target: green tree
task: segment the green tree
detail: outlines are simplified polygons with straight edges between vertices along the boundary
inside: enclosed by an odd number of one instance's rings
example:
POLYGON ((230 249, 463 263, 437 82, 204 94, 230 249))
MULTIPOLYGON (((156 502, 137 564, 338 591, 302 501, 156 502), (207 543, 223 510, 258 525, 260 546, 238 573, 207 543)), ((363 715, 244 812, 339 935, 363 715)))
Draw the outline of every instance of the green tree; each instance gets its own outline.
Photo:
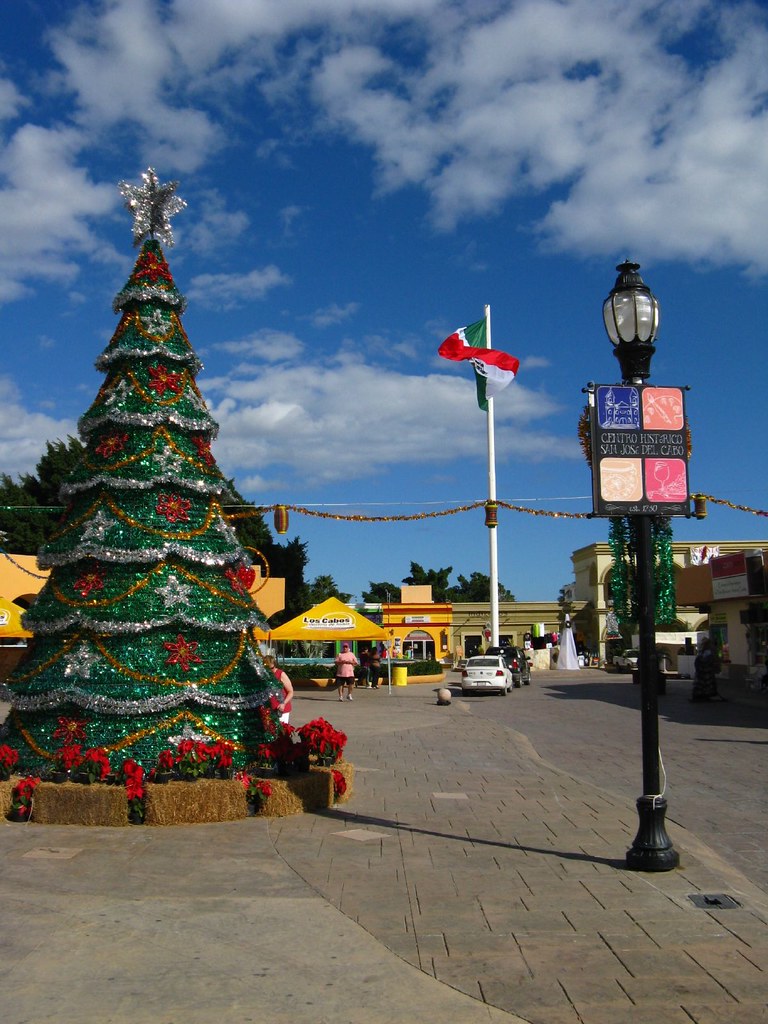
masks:
POLYGON ((407 585, 428 585, 432 587, 432 596, 434 601, 438 603, 447 601, 446 595, 449 588, 449 578, 452 571, 452 566, 435 570, 426 570, 420 565, 412 561, 410 565, 411 574, 401 581, 407 585))
POLYGON ((3 535, 2 545, 6 551, 19 554, 36 554, 54 531, 62 513, 61 487, 83 458, 85 448, 79 440, 70 436, 66 441, 58 440, 46 443, 46 449, 37 464, 35 474, 23 474, 17 482, 5 473, 0 479, 0 531, 3 535))
POLYGON ((362 592, 362 598, 364 602, 375 603, 390 603, 398 601, 400 596, 400 586, 391 582, 386 581, 378 582, 369 581, 369 585, 368 590, 362 592))
POLYGON ((309 601, 310 605, 316 605, 326 600, 330 597, 335 597, 344 603, 348 602, 351 599, 352 595, 340 591, 335 581, 331 575, 320 575, 313 580, 309 585, 309 601))
MULTIPOLYGON (((490 602, 490 576, 479 572, 473 572, 468 580, 464 575, 458 575, 458 585, 448 588, 446 600, 452 602, 490 602)), ((515 597, 503 584, 498 583, 498 597, 500 601, 510 602, 515 601, 515 597)))

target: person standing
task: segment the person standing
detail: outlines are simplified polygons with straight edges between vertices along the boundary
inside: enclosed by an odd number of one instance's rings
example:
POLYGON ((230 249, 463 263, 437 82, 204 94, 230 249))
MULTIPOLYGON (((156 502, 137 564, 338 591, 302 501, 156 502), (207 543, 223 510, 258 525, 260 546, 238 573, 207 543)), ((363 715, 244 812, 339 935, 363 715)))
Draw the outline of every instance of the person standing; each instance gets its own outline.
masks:
POLYGON ((347 700, 352 701, 352 693, 355 683, 355 668, 359 663, 348 643, 343 643, 341 652, 337 656, 335 660, 336 670, 336 681, 339 701, 343 701, 346 689, 347 700))
POLYGON ((360 651, 359 656, 360 665, 357 680, 357 685, 361 687, 371 688, 371 684, 369 678, 369 670, 370 654, 369 650, 365 649, 360 651))
POLYGON ((292 704, 293 689, 291 680, 285 671, 277 666, 274 657, 268 655, 263 658, 264 665, 271 671, 283 688, 283 699, 277 709, 280 713, 280 722, 288 725, 292 704))
POLYGON ((694 662, 694 677, 691 701, 707 701, 715 699, 722 699, 718 693, 716 677, 720 669, 720 661, 714 649, 710 638, 706 638, 702 641, 700 651, 694 662))
POLYGON ((377 644, 371 650, 369 665, 370 686, 374 689, 379 688, 379 682, 381 671, 381 660, 377 644))

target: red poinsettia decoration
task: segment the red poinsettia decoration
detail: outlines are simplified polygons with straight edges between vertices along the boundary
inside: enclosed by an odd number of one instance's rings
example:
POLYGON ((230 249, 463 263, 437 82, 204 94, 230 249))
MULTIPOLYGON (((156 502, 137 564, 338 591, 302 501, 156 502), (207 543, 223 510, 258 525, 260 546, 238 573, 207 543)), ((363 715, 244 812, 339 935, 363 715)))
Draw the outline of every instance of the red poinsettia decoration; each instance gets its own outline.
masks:
POLYGON ((167 263, 151 251, 147 250, 142 253, 136 265, 135 278, 148 280, 154 283, 161 279, 169 283, 173 283, 172 276, 167 263))
POLYGON ((267 798, 271 796, 273 791, 269 781, 256 778, 251 776, 243 771, 235 774, 235 779, 241 782, 246 792, 246 801, 260 806, 267 798))
POLYGON ((75 768, 79 767, 83 758, 81 745, 77 744, 66 744, 53 753, 53 760, 55 768, 60 771, 68 772, 75 768))
POLYGON ((337 799, 346 793, 347 789, 347 784, 344 775, 339 771, 335 769, 332 769, 332 773, 334 792, 334 798, 337 799))
POLYGON ((95 449, 96 453, 101 455, 106 459, 111 457, 124 449, 129 437, 128 433, 114 433, 103 438, 95 449))
POLYGON ((243 595, 247 594, 256 577, 255 569, 251 566, 241 564, 236 569, 228 568, 225 572, 226 579, 228 579, 233 590, 243 595))
POLYGON ((210 448, 210 441, 206 438, 202 436, 192 436, 191 439, 197 450, 199 457, 209 466, 214 463, 214 458, 210 448))
POLYGON ((86 731, 87 721, 72 717, 62 716, 58 718, 58 724, 52 735, 54 739, 63 740, 65 745, 84 740, 86 735, 86 731))
POLYGON ((148 384, 149 388, 155 391, 161 398, 167 390, 179 395, 183 388, 184 377, 182 373, 178 373, 161 364, 158 364, 149 368, 149 380, 148 384))
POLYGON ((345 733, 335 729, 324 718, 318 718, 307 723, 299 728, 299 734, 310 753, 314 754, 322 758, 331 758, 335 762, 341 758, 343 749, 347 741, 347 737, 345 733))
POLYGON ((164 643, 164 648, 170 652, 165 663, 169 665, 178 664, 186 672, 192 663, 202 663, 202 659, 197 653, 198 641, 187 641, 182 634, 178 634, 176 642, 170 641, 164 643))
POLYGON ((211 759, 216 763, 217 767, 224 768, 231 768, 233 761, 234 745, 227 741, 218 741, 208 747, 211 759))
POLYGON ((105 581, 105 569, 99 565, 84 571, 80 577, 74 582, 74 589, 80 593, 83 597, 87 597, 93 590, 103 590, 105 581))
POLYGON ((163 772, 169 772, 173 771, 175 764, 174 752, 169 749, 164 749, 158 754, 157 763, 158 769, 163 772))
POLYGON ((177 494, 167 494, 161 493, 156 506, 156 510, 159 515, 163 515, 169 522, 174 523, 178 521, 188 521, 189 517, 188 512, 191 507, 191 500, 183 498, 177 494))
POLYGON ((91 782, 99 781, 105 778, 111 772, 111 767, 107 753, 104 748, 90 748, 84 752, 81 762, 78 766, 78 770, 82 773, 87 774, 91 782))
POLYGON ((14 787, 12 791, 12 810, 18 810, 30 808, 32 802, 34 790, 41 781, 40 777, 35 777, 29 776, 20 780, 14 787))
POLYGON ((11 770, 18 761, 19 757, 19 751, 3 743, 0 747, 0 769, 7 773, 11 770))

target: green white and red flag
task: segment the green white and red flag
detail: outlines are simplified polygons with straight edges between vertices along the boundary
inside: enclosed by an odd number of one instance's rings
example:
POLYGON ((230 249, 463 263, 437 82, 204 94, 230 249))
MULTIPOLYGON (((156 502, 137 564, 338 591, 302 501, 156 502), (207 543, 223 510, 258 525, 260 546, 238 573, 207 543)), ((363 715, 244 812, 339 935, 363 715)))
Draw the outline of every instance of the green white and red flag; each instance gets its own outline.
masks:
POLYGON ((519 360, 504 352, 487 347, 487 321, 483 319, 472 324, 458 329, 439 346, 438 354, 444 358, 454 361, 470 360, 475 372, 479 408, 488 411, 488 398, 493 398, 508 386, 516 376, 519 366, 519 360))

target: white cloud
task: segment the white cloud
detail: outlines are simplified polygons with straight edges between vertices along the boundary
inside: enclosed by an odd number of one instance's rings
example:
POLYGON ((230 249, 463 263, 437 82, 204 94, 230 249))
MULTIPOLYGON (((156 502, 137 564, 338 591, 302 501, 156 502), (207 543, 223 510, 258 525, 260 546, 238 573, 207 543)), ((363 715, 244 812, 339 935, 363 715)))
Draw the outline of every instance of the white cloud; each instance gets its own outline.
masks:
POLYGON ((115 188, 92 183, 86 171, 75 165, 85 141, 80 133, 72 129, 51 130, 28 123, 20 128, 0 152, 0 222, 4 226, 0 236, 0 301, 18 298, 27 293, 26 278, 39 278, 69 282, 78 275, 79 265, 75 258, 85 252, 98 253, 101 258, 115 258, 114 253, 97 241, 88 225, 88 220, 102 217, 116 206, 119 198, 115 188))
POLYGON ((310 319, 314 326, 322 328, 338 324, 352 317, 360 309, 360 304, 356 302, 349 302, 342 306, 336 303, 333 303, 325 307, 316 310, 311 314, 310 319))
POLYGON ((242 274, 203 274, 193 277, 187 292, 189 299, 211 308, 230 309, 264 297, 273 288, 289 284, 291 280, 274 265, 270 265, 242 274))
MULTIPOLYGON (((471 377, 445 374, 411 375, 368 364, 356 357, 339 352, 333 360, 284 367, 279 373, 222 377, 201 382, 212 413, 221 426, 215 452, 226 473, 242 480, 252 478, 254 469, 265 480, 270 472, 307 484, 367 478, 402 465, 432 467, 484 456, 485 432, 471 377), (381 430, 382 417, 397 430, 381 430), (361 416, 361 397, 367 413, 361 416)), ((563 458, 580 457, 577 442, 569 443, 534 425, 555 413, 557 406, 546 394, 530 391, 516 381, 496 403, 496 439, 499 464, 523 458, 531 462, 551 457, 553 449, 563 458)))
POLYGON ((13 477, 33 469, 45 449, 46 442, 55 439, 65 439, 68 435, 76 436, 76 425, 74 421, 53 418, 38 412, 31 411, 25 407, 17 385, 8 377, 0 375, 0 448, 3 452, 3 472, 13 477))
POLYGON ((294 334, 269 328, 263 328, 246 337, 240 339, 215 343, 212 348, 231 354, 271 363, 293 359, 301 355, 304 349, 304 344, 294 334))

